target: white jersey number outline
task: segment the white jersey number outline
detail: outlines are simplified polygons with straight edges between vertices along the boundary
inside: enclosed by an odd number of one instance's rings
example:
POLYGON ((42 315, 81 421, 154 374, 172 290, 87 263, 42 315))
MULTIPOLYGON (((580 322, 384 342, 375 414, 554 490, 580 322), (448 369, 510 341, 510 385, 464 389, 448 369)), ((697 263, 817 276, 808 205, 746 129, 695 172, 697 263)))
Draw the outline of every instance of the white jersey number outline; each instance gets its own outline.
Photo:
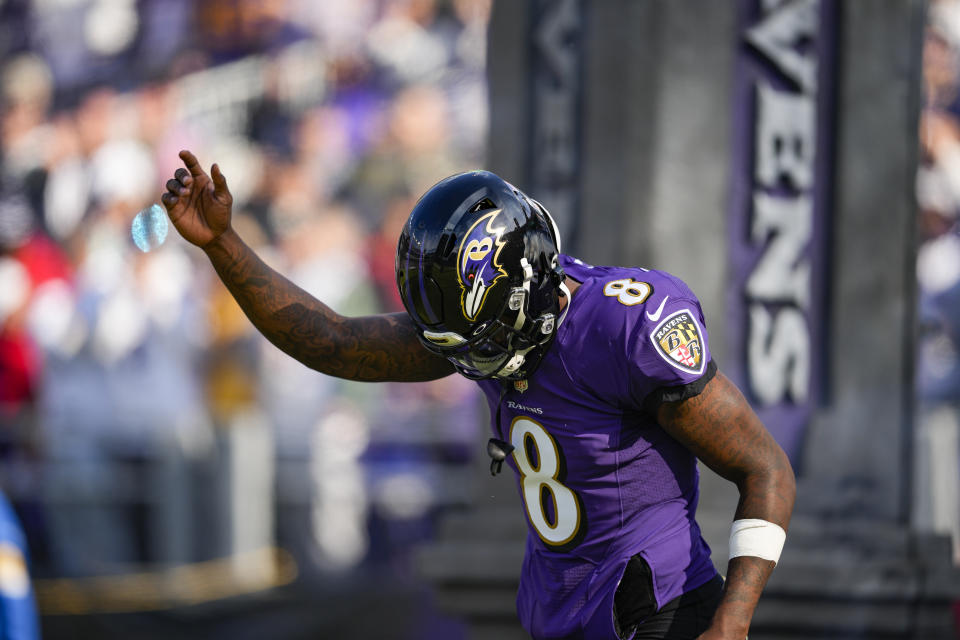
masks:
POLYGON ((577 538, 583 521, 580 500, 572 490, 560 482, 558 478, 561 471, 561 455, 557 443, 541 424, 521 415, 512 421, 510 429, 510 442, 514 446, 513 455, 521 477, 522 493, 529 520, 539 536, 547 545, 562 546, 577 538), (543 501, 545 497, 553 501, 554 522, 550 522, 543 501))
POLYGON ((608 282, 604 287, 603 292, 605 296, 617 298, 619 302, 627 306, 631 306, 639 304, 647 300, 653 291, 652 286, 646 282, 636 281, 631 278, 625 278, 608 282))

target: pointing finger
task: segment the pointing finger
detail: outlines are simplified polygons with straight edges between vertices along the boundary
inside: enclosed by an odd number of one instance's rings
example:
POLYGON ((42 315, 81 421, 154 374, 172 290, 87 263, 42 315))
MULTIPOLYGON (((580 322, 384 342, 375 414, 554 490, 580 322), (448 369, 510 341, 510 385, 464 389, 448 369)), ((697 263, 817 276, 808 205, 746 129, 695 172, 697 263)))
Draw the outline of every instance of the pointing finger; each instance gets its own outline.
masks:
POLYGON ((197 177, 205 175, 204 172, 197 159, 189 150, 182 150, 179 154, 179 156, 193 177, 197 177))

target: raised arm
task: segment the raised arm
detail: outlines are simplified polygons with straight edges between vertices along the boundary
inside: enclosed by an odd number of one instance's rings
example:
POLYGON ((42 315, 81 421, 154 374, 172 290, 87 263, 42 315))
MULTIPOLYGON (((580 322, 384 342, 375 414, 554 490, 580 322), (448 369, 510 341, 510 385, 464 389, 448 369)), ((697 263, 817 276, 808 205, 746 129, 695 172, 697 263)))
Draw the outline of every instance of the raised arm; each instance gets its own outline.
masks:
MULTIPOLYGON (((795 477, 788 458, 760 421, 737 388, 722 373, 717 373, 700 394, 684 401, 661 404, 658 410, 658 422, 676 439, 686 446, 702 461, 720 475, 736 484, 741 493, 734 520, 754 519, 763 520, 787 530, 795 496, 795 477)), ((746 636, 753 613, 762 591, 775 565, 773 561, 750 555, 744 555, 730 559, 722 598, 709 630, 700 636, 701 640, 717 639, 743 640, 746 636)))
POLYGON ((161 199, 173 224, 185 239, 204 250, 219 276, 255 327, 276 346, 305 365, 323 373, 353 380, 372 381, 425 381, 446 376, 454 371, 451 363, 428 352, 418 341, 412 321, 403 313, 350 318, 340 315, 266 265, 241 239, 230 226, 232 198, 223 175, 215 163, 208 176, 190 151, 181 151, 180 156, 185 165, 166 184, 166 190, 161 199))

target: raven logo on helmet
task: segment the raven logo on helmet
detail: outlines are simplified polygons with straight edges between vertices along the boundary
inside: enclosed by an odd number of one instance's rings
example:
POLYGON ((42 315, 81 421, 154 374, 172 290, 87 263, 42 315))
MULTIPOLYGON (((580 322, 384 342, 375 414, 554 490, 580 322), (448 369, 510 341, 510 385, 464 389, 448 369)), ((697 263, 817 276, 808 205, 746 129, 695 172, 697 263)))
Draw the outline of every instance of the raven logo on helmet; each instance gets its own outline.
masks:
POLYGON ((494 226, 494 221, 501 210, 497 209, 482 216, 471 226, 461 244, 458 254, 458 277, 461 288, 461 309, 465 318, 471 321, 476 319, 491 288, 497 280, 507 275, 499 260, 501 250, 505 244, 501 239, 505 228, 501 226, 494 226))

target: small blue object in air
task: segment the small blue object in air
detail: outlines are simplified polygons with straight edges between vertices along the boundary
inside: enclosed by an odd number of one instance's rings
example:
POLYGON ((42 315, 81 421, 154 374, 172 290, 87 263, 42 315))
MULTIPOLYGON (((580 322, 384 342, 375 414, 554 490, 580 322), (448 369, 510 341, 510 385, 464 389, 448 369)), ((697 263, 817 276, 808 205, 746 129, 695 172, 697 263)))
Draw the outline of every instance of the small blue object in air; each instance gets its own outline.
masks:
POLYGON ((159 204, 155 203, 141 211, 133 218, 131 229, 132 238, 137 247, 144 252, 148 252, 159 247, 166 239, 168 232, 168 220, 164 210, 159 204))

